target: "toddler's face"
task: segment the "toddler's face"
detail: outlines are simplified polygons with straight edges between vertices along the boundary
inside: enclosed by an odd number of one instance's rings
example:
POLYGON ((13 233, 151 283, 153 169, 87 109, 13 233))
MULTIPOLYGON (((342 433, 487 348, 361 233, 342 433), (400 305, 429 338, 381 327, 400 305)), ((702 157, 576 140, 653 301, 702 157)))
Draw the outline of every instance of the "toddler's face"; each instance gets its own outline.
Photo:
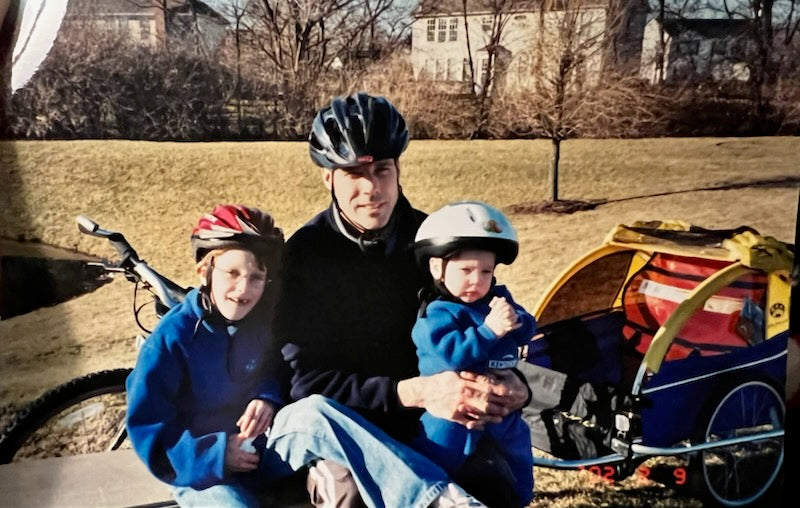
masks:
POLYGON ((466 303, 472 303, 482 298, 488 293, 491 286, 495 265, 496 256, 493 252, 477 250, 464 250, 448 260, 446 264, 444 276, 444 285, 453 296, 466 303))

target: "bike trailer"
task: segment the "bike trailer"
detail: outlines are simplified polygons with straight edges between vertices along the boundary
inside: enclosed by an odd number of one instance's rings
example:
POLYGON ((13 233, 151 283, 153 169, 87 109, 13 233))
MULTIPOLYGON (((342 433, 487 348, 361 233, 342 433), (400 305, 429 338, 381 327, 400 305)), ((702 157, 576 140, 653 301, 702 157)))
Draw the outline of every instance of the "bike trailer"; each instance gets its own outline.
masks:
MULTIPOLYGON (((551 454, 555 459, 536 458, 537 465, 567 469, 594 464, 615 464, 629 473, 646 458, 662 455, 691 457, 707 498, 722 505, 744 506, 762 496, 776 479, 783 460, 783 426, 790 288, 789 277, 793 259, 792 247, 747 227, 730 230, 708 230, 680 222, 642 222, 614 227, 600 247, 594 249, 568 267, 545 292, 533 311, 541 329, 525 349, 520 366, 532 387, 534 401, 522 412, 531 427, 533 447, 551 454), (732 475, 743 479, 730 481, 732 475)), ((789 367, 795 373, 800 366, 794 358, 789 367)))

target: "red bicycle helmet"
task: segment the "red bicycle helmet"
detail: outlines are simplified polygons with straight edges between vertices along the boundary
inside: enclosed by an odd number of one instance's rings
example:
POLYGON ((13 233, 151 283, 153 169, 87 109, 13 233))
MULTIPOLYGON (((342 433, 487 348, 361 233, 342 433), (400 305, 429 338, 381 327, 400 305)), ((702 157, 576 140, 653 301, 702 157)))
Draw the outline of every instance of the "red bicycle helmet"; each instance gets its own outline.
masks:
POLYGON ((209 213, 202 216, 192 232, 191 239, 195 260, 199 262, 208 251, 221 248, 239 248, 251 251, 271 269, 274 269, 280 257, 284 242, 282 230, 274 226, 274 220, 271 215, 258 209, 237 205, 218 205, 209 213))

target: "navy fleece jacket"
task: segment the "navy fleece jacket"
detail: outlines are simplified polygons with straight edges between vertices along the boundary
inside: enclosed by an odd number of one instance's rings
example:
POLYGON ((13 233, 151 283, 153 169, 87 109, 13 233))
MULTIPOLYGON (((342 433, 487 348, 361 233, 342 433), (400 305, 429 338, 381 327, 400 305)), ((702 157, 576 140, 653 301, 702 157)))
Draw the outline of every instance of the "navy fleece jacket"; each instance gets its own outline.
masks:
POLYGON ((227 435, 238 432, 236 422, 252 399, 257 398, 268 400, 279 406, 283 400, 277 372, 271 366, 272 338, 267 311, 254 309, 247 318, 231 325, 219 316, 208 316, 200 306, 198 289, 190 292, 184 301, 164 316, 140 350, 136 366, 127 379, 128 412, 127 427, 135 451, 156 477, 168 484, 202 489, 225 482, 224 460, 227 435))

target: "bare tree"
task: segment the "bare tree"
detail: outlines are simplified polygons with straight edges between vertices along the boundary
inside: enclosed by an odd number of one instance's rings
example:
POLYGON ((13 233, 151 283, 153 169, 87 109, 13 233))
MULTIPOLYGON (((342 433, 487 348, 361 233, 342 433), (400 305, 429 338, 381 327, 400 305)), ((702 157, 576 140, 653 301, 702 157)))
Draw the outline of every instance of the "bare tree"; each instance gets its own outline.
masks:
POLYGON ((485 138, 490 136, 489 124, 493 89, 497 88, 502 74, 507 63, 509 51, 503 47, 505 29, 512 15, 522 9, 522 3, 511 0, 485 0, 477 2, 462 1, 462 11, 469 76, 468 89, 476 109, 476 123, 472 138, 485 138), (470 30, 470 16, 476 13, 482 13, 481 31, 470 30), (471 34, 482 33, 478 40, 471 40, 471 34), (478 54, 482 57, 478 68, 475 61, 478 54))
POLYGON ((748 42, 752 49, 747 55, 747 61, 750 73, 750 82, 751 96, 757 117, 762 118, 769 110, 772 98, 775 94, 779 78, 783 72, 794 70, 797 61, 796 52, 793 44, 800 26, 800 16, 797 0, 708 0, 704 7, 714 15, 734 20, 745 20, 749 29, 747 36, 748 42))
POLYGON ((169 53, 133 43, 123 33, 102 29, 88 21, 65 27, 35 77, 13 97, 9 124, 16 136, 26 138, 106 138, 187 140, 194 139, 218 139, 226 133, 227 121, 223 106, 229 84, 233 82, 220 66, 210 64, 189 45, 182 49, 176 43, 169 53))
MULTIPOLYGON (((736 81, 747 83, 747 97, 751 104, 752 111, 748 116, 758 125, 757 130, 771 133, 773 125, 781 115, 774 102, 786 96, 785 82, 798 66, 797 33, 800 28, 800 6, 798 0, 651 0, 651 6, 658 11, 661 39, 656 58, 656 72, 661 81, 666 78, 668 63, 664 61, 668 38, 663 27, 670 22, 699 21, 704 19, 730 21, 727 35, 721 35, 712 48, 714 61, 705 65, 702 61, 696 64, 712 68, 713 72, 694 76, 695 80, 703 79, 716 81, 718 86, 738 95, 737 99, 743 98, 735 85, 736 81), (733 72, 724 71, 725 67, 734 68, 733 72)), ((683 54, 682 63, 688 63, 688 56, 683 54)))
POLYGON ((538 71, 533 77, 533 90, 538 103, 538 125, 542 132, 552 143, 552 161, 549 177, 551 185, 551 201, 558 201, 558 174, 562 141, 575 134, 579 126, 577 120, 582 108, 586 106, 586 91, 592 85, 588 81, 593 79, 591 72, 599 72, 600 67, 596 62, 602 52, 605 41, 607 24, 605 17, 608 13, 589 0, 565 0, 562 10, 553 9, 547 12, 548 4, 542 4, 539 27, 541 36, 537 40, 535 51, 538 59, 538 71))
MULTIPOLYGON (((275 137, 290 138, 305 136, 315 108, 332 94, 345 92, 351 74, 361 71, 367 64, 390 55, 408 29, 397 14, 401 2, 394 0, 251 0, 238 3, 238 11, 223 4, 222 9, 237 14, 234 41, 237 65, 247 76, 247 92, 262 109, 260 114, 268 118, 269 130, 275 137)), ((237 0, 227 0, 232 6, 237 0)))
POLYGON ((615 12, 604 5, 592 0, 561 0, 556 7, 553 2, 543 3, 538 19, 538 33, 528 51, 532 63, 518 88, 505 94, 498 113, 506 115, 502 124, 518 135, 550 138, 552 145, 552 158, 548 178, 550 184, 552 201, 559 201, 559 167, 562 141, 578 135, 619 136, 635 134, 642 123, 652 120, 652 114, 648 106, 647 94, 636 77, 602 72, 604 50, 617 26, 619 12, 615 12))

